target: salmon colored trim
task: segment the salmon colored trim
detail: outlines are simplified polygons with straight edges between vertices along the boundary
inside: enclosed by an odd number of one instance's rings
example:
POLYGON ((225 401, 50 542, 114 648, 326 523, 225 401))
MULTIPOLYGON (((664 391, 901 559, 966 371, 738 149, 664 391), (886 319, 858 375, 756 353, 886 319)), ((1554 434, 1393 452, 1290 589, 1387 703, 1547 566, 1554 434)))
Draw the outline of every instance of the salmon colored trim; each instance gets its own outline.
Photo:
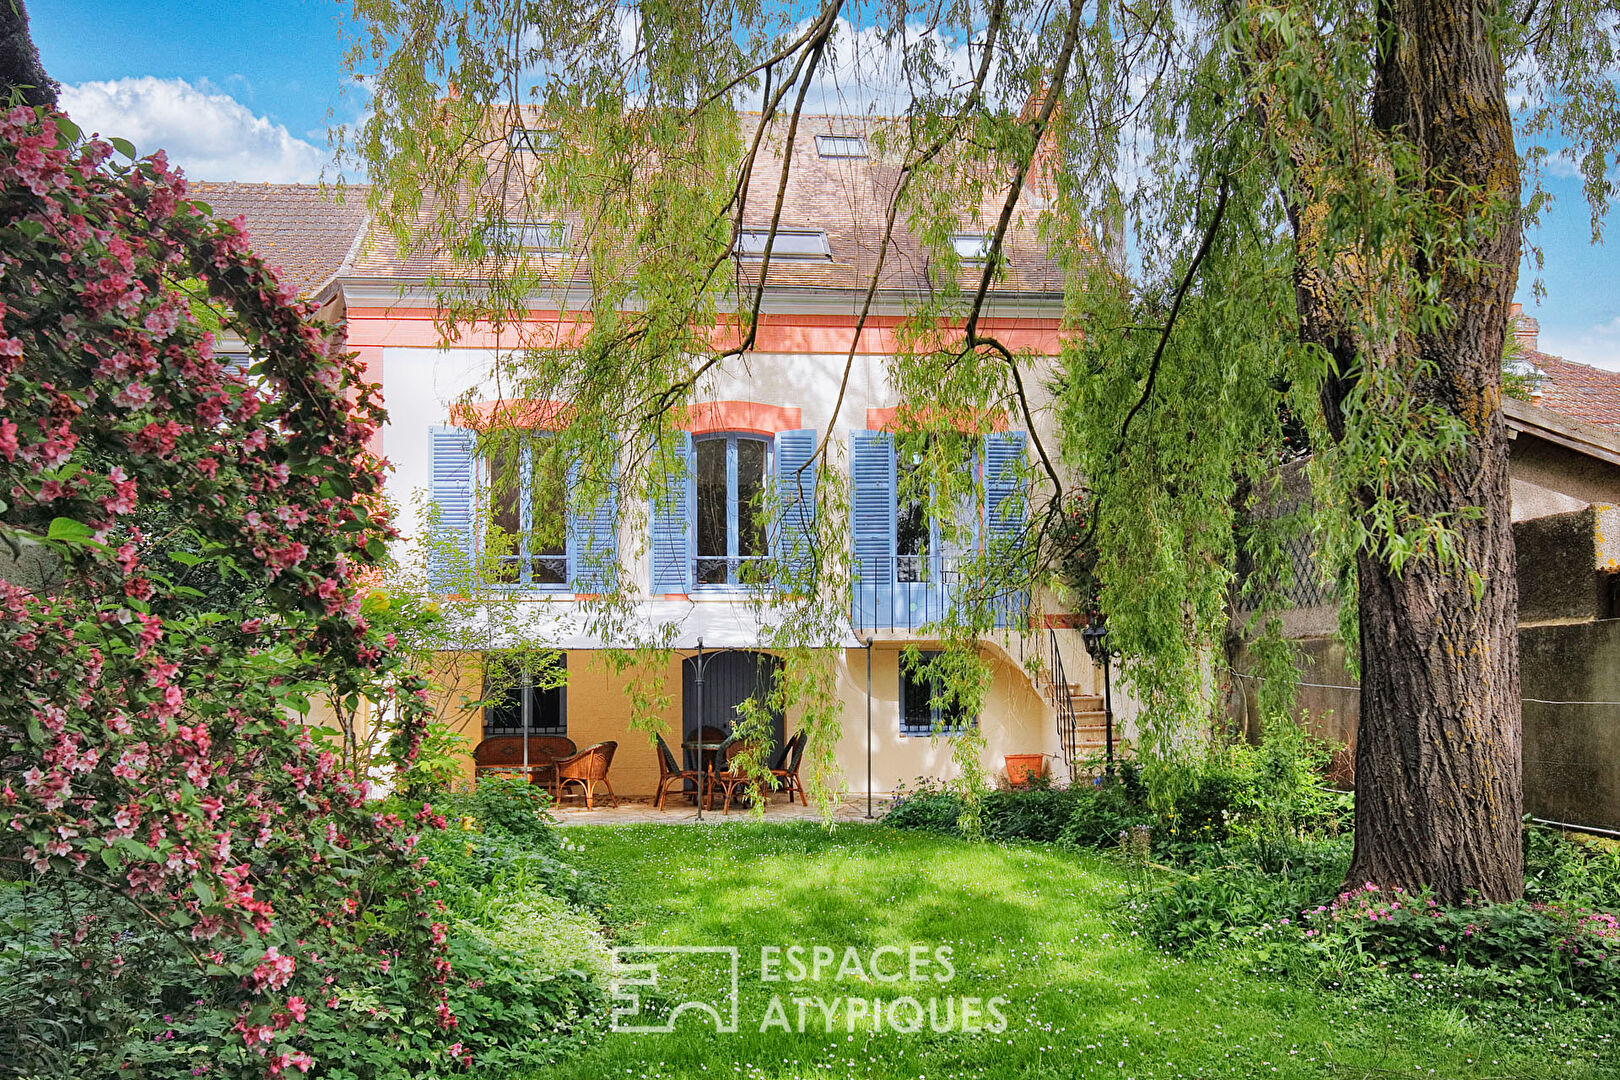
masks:
POLYGON ((451 424, 482 432, 493 428, 513 428, 546 431, 554 431, 567 426, 570 421, 570 410, 567 403, 553 400, 535 399, 505 399, 453 404, 450 410, 451 424))
MULTIPOLYGON (((373 346, 352 348, 362 368, 362 377, 364 382, 376 388, 380 400, 384 379, 383 352, 381 348, 373 346)), ((383 456, 383 439, 382 428, 380 425, 368 440, 366 448, 379 458, 383 456)))
MULTIPOLYGON (((488 323, 471 323, 447 342, 440 332, 431 310, 416 308, 355 308, 348 310, 348 338, 351 344, 382 347, 430 347, 508 349, 575 345, 582 342, 590 327, 589 315, 536 310, 519 323, 496 330, 488 323)), ((868 318, 856 346, 854 316, 762 314, 752 352, 848 354, 853 344, 858 355, 893 355, 903 350, 895 329, 904 320, 890 316, 868 318)), ((979 328, 1014 351, 1031 350, 1040 355, 1057 355, 1065 342, 1078 332, 1064 330, 1060 318, 981 318, 979 328)), ((708 337, 717 348, 734 345, 742 338, 736 326, 717 325, 708 337)), ((960 332, 953 328, 943 328, 946 343, 960 332)))
MULTIPOLYGON (((987 425, 992 431, 1003 432, 1008 430, 1008 422, 1005 414, 999 411, 987 415, 981 410, 968 408, 960 411, 963 415, 955 418, 947 417, 957 428, 973 428, 987 425)), ((866 413, 866 426, 867 430, 895 432, 903 429, 897 422, 899 407, 867 408, 866 413)))
POLYGON ((696 402, 689 406, 687 423, 683 426, 689 433, 742 432, 769 435, 802 427, 801 410, 796 407, 784 407, 749 401, 696 402))

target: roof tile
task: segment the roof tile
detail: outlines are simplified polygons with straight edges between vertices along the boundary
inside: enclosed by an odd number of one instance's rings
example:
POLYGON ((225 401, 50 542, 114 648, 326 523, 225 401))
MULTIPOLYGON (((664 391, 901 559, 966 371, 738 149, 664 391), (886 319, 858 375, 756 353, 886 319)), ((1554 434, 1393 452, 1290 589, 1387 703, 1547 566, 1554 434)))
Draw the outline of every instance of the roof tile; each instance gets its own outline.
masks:
POLYGON ((353 248, 365 222, 367 188, 351 186, 338 191, 315 184, 275 184, 191 182, 187 194, 209 205, 218 218, 244 217, 252 250, 279 272, 282 280, 292 283, 300 296, 313 297, 334 277, 353 248))

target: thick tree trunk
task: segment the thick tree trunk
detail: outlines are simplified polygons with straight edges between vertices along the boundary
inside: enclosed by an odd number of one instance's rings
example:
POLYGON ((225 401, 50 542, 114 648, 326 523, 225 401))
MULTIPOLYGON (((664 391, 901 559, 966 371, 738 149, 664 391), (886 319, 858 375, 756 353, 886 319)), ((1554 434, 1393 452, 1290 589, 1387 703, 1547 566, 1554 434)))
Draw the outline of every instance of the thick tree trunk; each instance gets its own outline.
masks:
POLYGON ((1506 432, 1501 407, 1501 356, 1520 255, 1519 174, 1499 55, 1487 30, 1487 10, 1469 0, 1395 0, 1380 7, 1383 28, 1373 118, 1378 127, 1416 146, 1424 173, 1409 179, 1439 215, 1456 223, 1465 239, 1427 253, 1419 272, 1436 275, 1453 318, 1442 328, 1406 339, 1431 366, 1413 391, 1459 418, 1469 431, 1466 449, 1407 482, 1399 493, 1420 515, 1443 515, 1459 537, 1462 566, 1445 568, 1429 557, 1413 559, 1396 574, 1373 552, 1359 559, 1363 683, 1357 751, 1356 843, 1348 883, 1433 889, 1442 900, 1456 902, 1473 892, 1488 900, 1512 899, 1522 893, 1522 781, 1515 566, 1510 514, 1506 432), (1484 512, 1473 520, 1461 514, 1470 506, 1484 512))

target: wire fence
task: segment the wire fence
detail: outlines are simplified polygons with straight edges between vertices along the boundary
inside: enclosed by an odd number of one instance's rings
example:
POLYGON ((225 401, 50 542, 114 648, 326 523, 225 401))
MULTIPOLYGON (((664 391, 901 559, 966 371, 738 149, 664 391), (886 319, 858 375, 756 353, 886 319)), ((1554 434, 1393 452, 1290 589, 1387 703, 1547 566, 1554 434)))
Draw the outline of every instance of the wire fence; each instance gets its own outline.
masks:
MULTIPOLYGON (((1531 821, 1545 826, 1576 830, 1605 836, 1620 837, 1620 831, 1608 827, 1545 819, 1532 816, 1531 821)), ((1525 765, 1568 767, 1603 765, 1620 768, 1620 763, 1612 760, 1579 760, 1545 759, 1527 757, 1522 759, 1525 765)), ((1562 700, 1523 697, 1520 703, 1553 706, 1579 706, 1620 707, 1620 701, 1562 700)), ((1329 684, 1301 681, 1296 686, 1360 693, 1360 687, 1346 684, 1329 684)), ((1235 677, 1253 682, 1268 681, 1266 677, 1233 671, 1235 677)))

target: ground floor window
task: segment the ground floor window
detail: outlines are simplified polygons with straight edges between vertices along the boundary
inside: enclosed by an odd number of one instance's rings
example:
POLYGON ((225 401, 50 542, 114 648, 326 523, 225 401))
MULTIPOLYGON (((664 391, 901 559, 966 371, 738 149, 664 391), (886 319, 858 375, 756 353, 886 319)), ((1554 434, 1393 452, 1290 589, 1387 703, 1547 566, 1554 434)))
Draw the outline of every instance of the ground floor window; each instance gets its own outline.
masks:
POLYGON ((515 664, 493 676, 485 676, 484 734, 485 738, 506 735, 567 735, 566 685, 561 685, 558 675, 566 675, 566 655, 556 654, 540 661, 515 664))
POLYGON ((971 727, 976 718, 964 715, 956 705, 948 700, 934 671, 933 662, 940 653, 920 652, 918 663, 910 664, 902 657, 900 664, 900 730, 902 735, 929 735, 937 733, 956 733, 971 727))

